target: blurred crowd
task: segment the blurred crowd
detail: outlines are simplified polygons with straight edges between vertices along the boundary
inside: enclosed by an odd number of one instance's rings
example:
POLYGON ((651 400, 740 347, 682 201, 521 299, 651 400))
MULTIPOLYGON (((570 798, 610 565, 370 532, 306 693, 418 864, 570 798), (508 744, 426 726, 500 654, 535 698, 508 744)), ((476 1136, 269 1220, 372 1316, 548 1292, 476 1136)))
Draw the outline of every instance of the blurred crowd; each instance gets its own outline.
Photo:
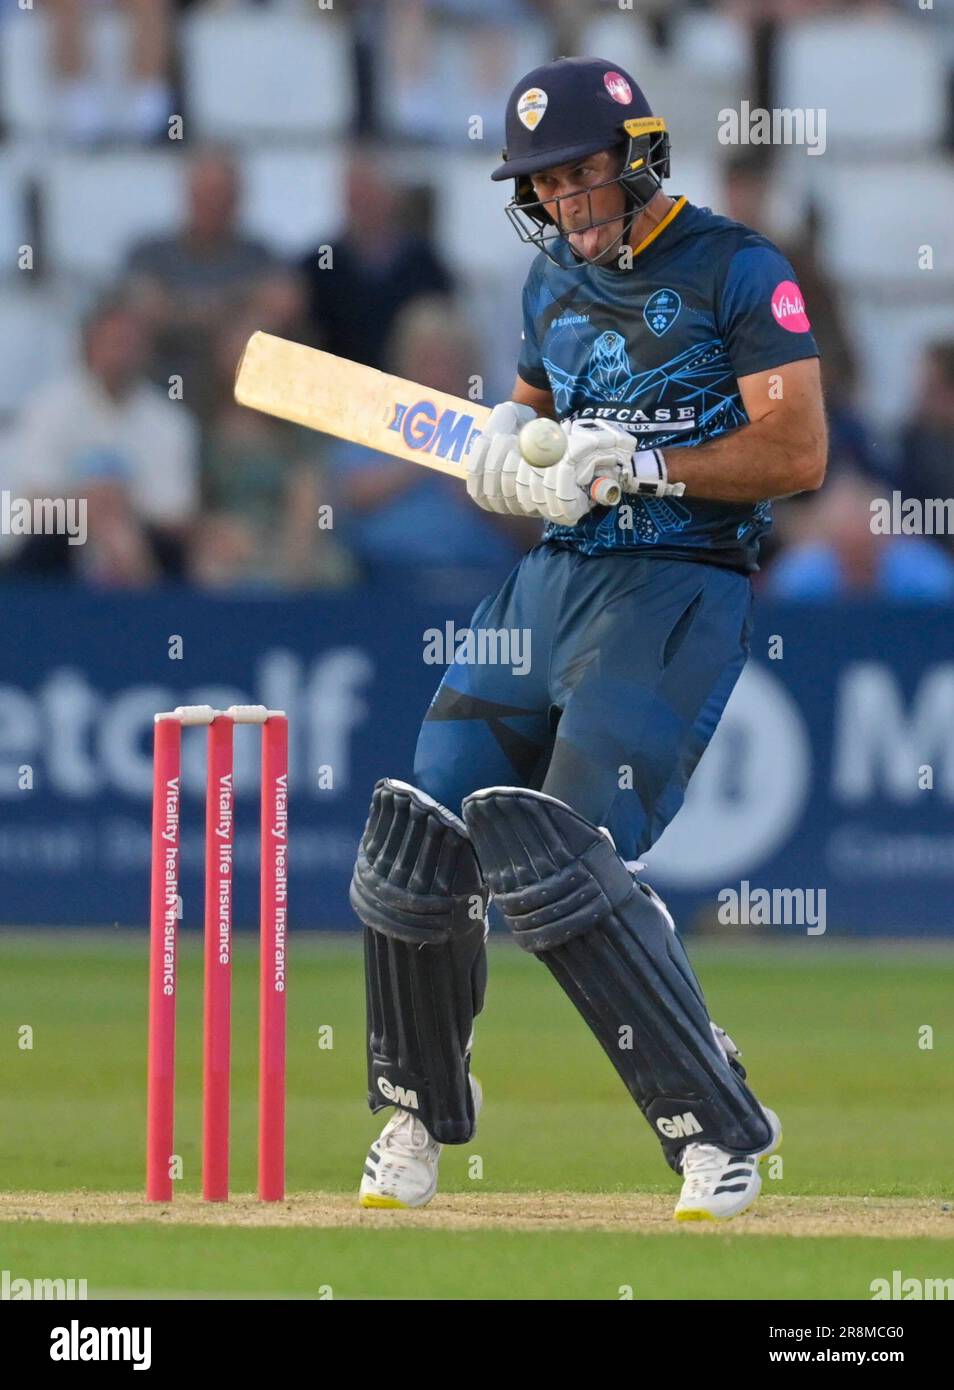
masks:
MULTIPOLYGON (((230 145, 182 142, 179 156, 187 165, 185 214, 179 228, 133 241, 109 283, 96 285, 83 316, 72 365, 28 391, 10 423, 2 485, 17 496, 85 496, 90 540, 81 547, 47 535, 24 538, 0 551, 3 574, 119 586, 185 581, 211 587, 341 588, 394 565, 504 569, 539 537, 539 523, 494 517, 473 507, 455 480, 238 408, 231 386, 243 344, 257 328, 291 338, 463 397, 475 380, 506 381, 516 360, 491 363, 474 290, 434 236, 434 202, 394 170, 393 149, 377 115, 385 84, 402 94, 403 140, 440 143, 441 97, 427 80, 428 25, 451 22, 475 24, 472 82, 492 81, 501 38, 516 20, 544 31, 548 56, 574 50, 580 16, 602 7, 579 0, 341 0, 350 33, 355 110, 345 166, 341 219, 304 255, 290 256, 247 228, 240 159, 230 145), (397 42, 382 45, 384 18, 397 42)), ((874 428, 858 403, 858 346, 819 248, 819 227, 810 203, 779 227, 773 218, 771 152, 735 150, 722 162, 717 209, 775 238, 796 268, 822 354, 831 436, 830 478, 819 493, 780 503, 758 583, 767 593, 803 600, 866 592, 929 600, 954 600, 954 536, 879 538, 870 527, 870 500, 899 488, 906 497, 946 497, 951 490, 954 431, 954 328, 922 346, 910 410, 891 432, 874 428)), ((75 148, 167 145, 168 122, 181 107, 176 60, 178 14, 199 4, 122 0, 132 35, 125 101, 111 109, 88 67, 84 37, 88 13, 114 0, 50 0, 58 141, 75 148)), ((743 0, 710 7, 745 15, 756 72, 771 74, 771 33, 804 14, 910 8, 906 3, 824 5, 821 0, 743 0)), ((220 0, 213 8, 306 12, 321 0, 220 0)), ((640 5, 662 29, 682 5, 640 5)), ((511 270, 517 290, 528 252, 513 239, 511 270)))

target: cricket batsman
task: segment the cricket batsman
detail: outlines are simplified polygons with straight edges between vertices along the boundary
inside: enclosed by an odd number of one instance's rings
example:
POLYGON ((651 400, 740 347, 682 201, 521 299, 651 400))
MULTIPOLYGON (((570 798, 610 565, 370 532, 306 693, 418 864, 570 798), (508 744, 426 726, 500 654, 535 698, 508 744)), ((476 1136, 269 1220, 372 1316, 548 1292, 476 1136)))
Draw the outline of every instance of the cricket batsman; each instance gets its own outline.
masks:
POLYGON ((792 267, 764 235, 662 191, 669 169, 669 135, 634 80, 616 64, 568 57, 537 68, 517 84, 506 109, 506 152, 492 179, 514 181, 507 213, 521 239, 537 249, 523 292, 523 339, 511 401, 498 405, 468 457, 469 497, 484 510, 543 518, 542 539, 473 615, 470 628, 531 633, 530 671, 457 659, 447 670, 421 727, 411 785, 386 778, 376 785, 350 893, 365 930, 370 1109, 397 1108, 366 1156, 358 1200, 366 1207, 423 1207, 436 1193, 441 1146, 471 1141, 483 1098, 469 1063, 486 981, 486 913, 491 897, 519 945, 543 963, 583 1016, 683 1183, 674 1214, 679 1220, 728 1219, 746 1210, 760 1192, 759 1164, 781 1141, 779 1118, 752 1094, 732 1038, 710 1020, 704 996, 664 902, 640 877, 641 859, 674 816, 747 658, 752 622, 751 576, 775 498, 819 487, 826 471, 826 431, 816 346, 792 267), (567 439, 562 460, 542 469, 523 460, 517 434, 536 415, 557 420, 567 439), (616 507, 595 504, 590 484, 607 475, 626 489, 616 507))

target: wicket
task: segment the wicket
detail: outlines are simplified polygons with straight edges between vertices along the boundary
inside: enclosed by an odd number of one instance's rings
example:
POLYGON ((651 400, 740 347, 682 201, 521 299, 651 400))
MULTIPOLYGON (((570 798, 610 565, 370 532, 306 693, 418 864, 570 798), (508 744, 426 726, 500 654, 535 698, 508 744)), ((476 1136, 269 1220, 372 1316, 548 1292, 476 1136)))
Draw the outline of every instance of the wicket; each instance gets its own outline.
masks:
POLYGON ((260 706, 233 706, 223 712, 208 706, 183 706, 155 716, 152 831, 146 1200, 170 1202, 174 1188, 170 1167, 174 1150, 175 1052, 181 779, 181 729, 190 726, 207 726, 204 937, 202 1187, 205 1201, 227 1201, 229 1188, 232 914, 234 834, 233 734, 235 724, 256 724, 262 727, 262 771, 260 817, 260 925, 258 1194, 261 1201, 278 1201, 284 1197, 285 1144, 288 729, 285 713, 260 706))

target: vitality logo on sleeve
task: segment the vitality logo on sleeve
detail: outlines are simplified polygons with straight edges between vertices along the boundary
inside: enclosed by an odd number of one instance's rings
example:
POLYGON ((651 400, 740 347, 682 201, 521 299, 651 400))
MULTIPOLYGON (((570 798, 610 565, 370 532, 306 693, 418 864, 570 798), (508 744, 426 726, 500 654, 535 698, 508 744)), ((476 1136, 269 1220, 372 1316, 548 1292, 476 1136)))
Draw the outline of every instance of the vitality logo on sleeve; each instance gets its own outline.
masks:
POLYGON ((797 284, 789 279, 779 283, 771 296, 771 308, 775 322, 788 331, 796 333, 809 332, 811 323, 808 318, 803 297, 797 284))

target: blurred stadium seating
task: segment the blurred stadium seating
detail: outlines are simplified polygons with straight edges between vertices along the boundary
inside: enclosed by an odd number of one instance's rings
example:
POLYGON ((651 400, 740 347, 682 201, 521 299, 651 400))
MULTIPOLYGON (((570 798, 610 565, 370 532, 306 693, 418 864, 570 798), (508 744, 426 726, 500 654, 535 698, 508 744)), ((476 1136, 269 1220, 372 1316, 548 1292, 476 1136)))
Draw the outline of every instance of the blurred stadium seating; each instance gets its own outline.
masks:
POLYGON ((0 8, 0 241, 4 264, 0 343, 0 477, 11 477, 11 431, 28 396, 63 371, 89 303, 120 285, 130 248, 143 237, 174 233, 184 216, 187 159, 203 143, 229 146, 241 171, 243 194, 238 226, 295 269, 306 253, 334 241, 346 217, 345 170, 356 139, 373 137, 386 175, 398 186, 408 227, 431 242, 456 281, 458 297, 480 340, 480 371, 489 400, 508 391, 519 337, 519 289, 528 261, 502 212, 502 191, 486 177, 501 145, 503 101, 518 74, 561 51, 589 51, 612 57, 636 75, 673 130, 673 189, 725 211, 724 173, 732 149, 718 142, 718 112, 745 100, 825 110, 827 150, 818 158, 797 147, 775 148, 767 168, 768 233, 793 243, 812 217, 820 266, 834 285, 859 372, 851 392, 864 429, 893 457, 927 344, 954 336, 954 192, 950 147, 954 30, 949 17, 906 0, 893 4, 827 4, 814 0, 649 4, 632 9, 598 0, 521 0, 506 4, 459 0, 284 0, 157 4, 172 28, 168 79, 174 138, 135 142, 124 131, 122 114, 129 100, 131 16, 119 0, 88 4, 87 77, 101 107, 101 135, 83 141, 64 124, 53 55, 55 15, 7 1, 0 8), (933 269, 918 261, 923 246, 933 247, 933 269))
MULTIPOLYGON (((531 260, 503 213, 507 191, 487 178, 500 153, 504 99, 519 74, 557 54, 592 51, 631 70, 672 129, 673 191, 753 224, 781 243, 800 275, 820 340, 831 424, 831 482, 817 494, 781 503, 761 576, 760 642, 783 632, 795 659, 771 663, 758 651, 655 867, 681 921, 693 922, 728 874, 758 872, 761 883, 830 882, 833 922, 857 932, 949 932, 954 856, 949 829, 951 668, 944 655, 954 570, 951 538, 888 538, 905 563, 883 566, 863 510, 873 487, 949 492, 954 456, 954 22, 944 5, 804 0, 538 0, 154 0, 148 81, 130 63, 135 20, 126 0, 87 0, 83 44, 56 38, 62 0, 28 9, 0 0, 0 489, 29 488, 27 436, 42 448, 42 403, 60 400, 58 439, 88 441, 77 471, 99 490, 89 534, 118 516, 114 543, 44 554, 0 534, 9 633, 0 696, 6 776, 0 807, 0 864, 8 884, 6 921, 138 921, 147 844, 151 712, 171 701, 264 702, 291 710, 301 784, 296 809, 295 894, 310 925, 340 926, 368 787, 386 765, 402 775, 436 671, 407 657, 428 622, 466 616, 540 531, 470 509, 447 480, 239 410, 229 399, 234 361, 253 327, 320 344, 347 328, 367 355, 459 393, 478 375, 488 404, 510 392, 519 344, 521 287, 531 260), (123 369, 131 298, 153 358, 130 373, 140 409, 157 421, 187 411, 194 447, 179 465, 201 484, 191 521, 122 510, 123 469, 94 429, 112 408, 98 386, 123 369), (825 152, 721 144, 719 113, 751 106, 819 108, 826 116, 825 152), (102 328, 98 365, 88 364, 88 415, 71 430, 84 325, 102 328), (337 252, 340 285, 363 285, 359 307, 343 289, 332 315, 317 252, 337 252), (166 633, 188 632, 189 669, 169 670, 166 633), (937 756, 939 797, 916 791, 915 768, 937 756), (20 764, 38 764, 37 792, 13 799, 20 764), (833 768, 861 765, 864 787, 841 786, 833 768), (335 792, 318 791, 317 767, 335 762, 335 792), (315 520, 326 502, 334 505, 333 535, 315 520), (178 372, 183 396, 159 399, 178 372)), ((153 446, 127 457, 155 479, 153 446)), ((116 409, 118 440, 139 418, 116 409)))

